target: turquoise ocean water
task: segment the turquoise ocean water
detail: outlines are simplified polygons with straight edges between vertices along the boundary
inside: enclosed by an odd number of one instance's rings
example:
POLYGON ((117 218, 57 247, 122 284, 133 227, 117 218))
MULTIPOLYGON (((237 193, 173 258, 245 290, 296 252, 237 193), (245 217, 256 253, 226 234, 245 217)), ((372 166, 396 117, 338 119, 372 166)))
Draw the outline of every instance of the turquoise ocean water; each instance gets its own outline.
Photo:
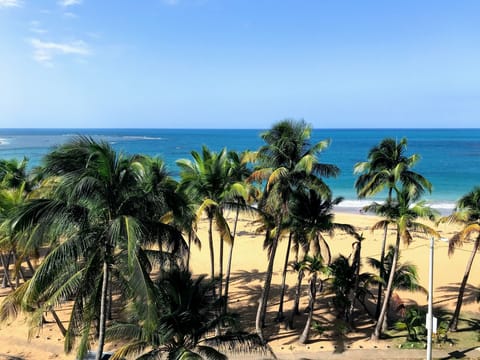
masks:
MULTIPOLYGON (((320 157, 322 162, 337 164, 341 170, 341 175, 337 178, 328 181, 335 195, 345 198, 338 210, 356 210, 370 200, 357 200, 353 184, 356 177, 352 171, 355 163, 366 159, 369 149, 386 137, 401 138, 405 136, 408 140, 408 154, 418 153, 422 157, 415 169, 431 181, 434 187, 432 194, 426 195, 425 199, 443 213, 449 212, 456 200, 475 186, 480 184, 480 129, 315 129, 311 140, 331 139, 331 145, 320 157)), ((160 156, 165 160, 172 175, 177 178, 179 172, 174 161, 180 158, 190 158, 190 150, 200 150, 203 143, 213 150, 219 150, 225 146, 229 150, 254 150, 263 144, 259 134, 264 130, 246 129, 239 130, 225 129, 0 129, 0 158, 7 159, 28 157, 32 166, 39 164, 43 155, 47 153, 53 146, 60 144, 79 134, 92 136, 110 142, 115 149, 128 153, 141 153, 153 156, 160 156)))

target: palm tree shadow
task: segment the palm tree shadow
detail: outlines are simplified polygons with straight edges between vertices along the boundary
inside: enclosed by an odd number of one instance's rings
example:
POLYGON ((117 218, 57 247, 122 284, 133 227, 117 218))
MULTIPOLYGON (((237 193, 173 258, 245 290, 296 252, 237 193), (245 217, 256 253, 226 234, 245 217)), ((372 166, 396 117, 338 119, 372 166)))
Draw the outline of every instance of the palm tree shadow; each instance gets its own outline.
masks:
POLYGON ((14 356, 10 356, 5 354, 0 353, 0 359, 3 360, 25 360, 25 358, 21 357, 14 356))
MULTIPOLYGON (((458 296, 458 292, 460 287, 460 283, 452 283, 445 286, 438 288, 438 291, 442 293, 441 297, 437 297, 437 300, 433 303, 437 304, 445 302, 456 301, 458 296)), ((477 301, 479 296, 479 288, 469 284, 467 284, 465 288, 463 299, 463 304, 469 304, 473 303, 477 301)))
POLYGON ((473 350, 477 349, 477 347, 472 347, 461 351, 457 350, 454 351, 449 353, 448 356, 439 359, 441 360, 456 359, 467 358, 467 353, 473 350))

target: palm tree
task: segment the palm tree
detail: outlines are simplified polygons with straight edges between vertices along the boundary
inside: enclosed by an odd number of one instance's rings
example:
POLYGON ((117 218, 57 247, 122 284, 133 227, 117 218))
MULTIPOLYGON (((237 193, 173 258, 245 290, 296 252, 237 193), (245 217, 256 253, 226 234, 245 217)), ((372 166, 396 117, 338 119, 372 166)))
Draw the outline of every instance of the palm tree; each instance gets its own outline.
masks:
POLYGON ((335 295, 332 301, 335 309, 337 312, 337 317, 346 320, 349 324, 353 324, 353 312, 356 299, 364 299, 366 295, 370 293, 368 289, 369 285, 375 281, 375 277, 369 273, 360 273, 359 250, 354 250, 354 259, 351 264, 347 257, 341 255, 332 262, 328 267, 328 271, 330 276, 329 283, 335 295))
MULTIPOLYGON (((411 196, 412 191, 408 188, 402 188, 397 196, 396 200, 384 205, 378 205, 383 208, 383 212, 388 214, 387 218, 378 222, 372 226, 372 230, 385 229, 390 223, 396 226, 396 239, 391 266, 392 269, 396 269, 398 259, 400 240, 403 240, 404 244, 409 245, 413 239, 413 231, 422 232, 431 236, 439 237, 439 234, 432 228, 424 224, 417 221, 418 218, 426 218, 432 220, 437 214, 430 207, 426 206, 424 202, 412 203, 411 196)), ((393 290, 394 278, 395 272, 391 271, 389 275, 380 313, 373 333, 371 337, 374 340, 378 340, 381 334, 386 318, 389 303, 393 290)))
POLYGON ((6 188, 0 189, 0 258, 4 271, 4 283, 12 288, 12 289, 19 286, 19 276, 23 277, 23 273, 19 265, 15 265, 15 278, 16 282, 14 287, 9 275, 9 269, 10 261, 13 255, 13 263, 16 264, 18 259, 19 241, 19 236, 12 231, 12 220, 13 214, 19 206, 22 206, 27 200, 27 194, 24 189, 25 182, 17 188, 6 188), (4 257, 4 252, 9 255, 5 256, 4 257))
MULTIPOLYGON (((367 161, 355 164, 353 173, 360 174, 355 183, 355 187, 359 198, 362 198, 374 196, 386 189, 387 193, 386 203, 392 203, 394 192, 398 194, 400 187, 408 188, 410 193, 410 198, 414 201, 418 200, 425 191, 431 192, 432 184, 421 175, 411 170, 420 159, 419 154, 414 154, 406 157, 407 139, 403 137, 399 142, 390 138, 385 138, 379 144, 372 148, 369 152, 367 161)), ((383 262, 385 254, 387 232, 389 228, 385 227, 381 250, 380 262, 383 262)), ((376 317, 378 318, 380 310, 382 291, 382 284, 379 283, 377 300, 376 317)), ((385 214, 379 213, 382 217, 385 214)), ((379 277, 383 277, 382 273, 379 277)))
POLYGON ((189 270, 180 270, 174 268, 163 273, 159 280, 155 282, 155 318, 157 322, 153 333, 146 332, 142 322, 147 321, 146 316, 140 309, 135 308, 131 316, 135 322, 127 323, 117 323, 108 329, 108 340, 121 340, 126 341, 125 345, 121 346, 112 357, 113 360, 135 355, 140 359, 155 359, 160 358, 162 354, 167 354, 169 359, 226 359, 226 356, 209 346, 202 344, 206 337, 216 326, 221 320, 220 313, 221 301, 212 295, 213 281, 206 282, 204 276, 200 276, 194 280, 189 270))
POLYGON ((36 310, 33 315, 37 325, 41 324, 41 312, 61 303, 66 298, 73 298, 73 304, 65 341, 65 351, 71 352, 76 337, 81 336, 77 356, 82 359, 87 349, 92 326, 95 322, 98 345, 95 359, 100 360, 104 344, 110 288, 114 277, 123 284, 120 288, 143 305, 143 311, 149 316, 144 325, 146 332, 153 331, 152 324, 156 323, 154 317, 152 283, 148 275, 152 265, 142 245, 154 243, 160 244, 183 243, 182 235, 174 229, 158 221, 162 214, 152 211, 166 208, 160 198, 153 193, 146 193, 144 177, 148 171, 143 157, 118 154, 106 142, 98 142, 86 137, 77 137, 70 142, 56 148, 44 158, 44 166, 47 175, 60 177, 55 192, 51 198, 33 200, 21 209, 15 221, 15 230, 29 230, 41 238, 56 239, 58 245, 49 252, 24 290, 22 300, 23 308, 36 310))
POLYGON ((225 280, 225 293, 224 291, 225 303, 224 312, 227 312, 229 290, 233 252, 239 217, 239 211, 244 211, 251 212, 255 209, 248 205, 258 198, 258 189, 245 181, 251 175, 251 171, 247 165, 246 156, 250 152, 246 151, 240 154, 234 151, 230 151, 228 154, 228 158, 230 163, 229 176, 231 183, 232 181, 231 190, 227 194, 227 201, 225 204, 226 207, 234 208, 235 212, 231 242, 227 265, 227 268, 225 280))
MULTIPOLYGON (((420 285, 417 268, 414 264, 407 262, 399 263, 400 255, 400 251, 398 251, 398 257, 395 269, 393 272, 392 293, 396 290, 419 291, 426 293, 426 289, 420 285)), ((383 264, 377 259, 371 258, 367 259, 370 266, 382 273, 384 277, 379 280, 385 284, 387 283, 392 271, 392 267, 395 250, 393 246, 390 245, 385 256, 383 264)), ((387 298, 387 312, 383 325, 385 327, 387 320, 388 309, 390 306, 390 298, 387 298)))
POLYGON ((457 331, 459 317, 464 295, 465 289, 474 259, 477 252, 480 246, 480 186, 475 188, 458 200, 455 210, 451 216, 440 219, 444 222, 455 222, 463 224, 463 229, 452 237, 449 241, 449 255, 453 255, 456 247, 461 245, 473 235, 477 234, 475 239, 470 257, 468 261, 460 287, 455 310, 449 324, 449 331, 457 331))
POLYGON ((218 153, 212 152, 204 145, 201 154, 193 150, 191 154, 194 160, 181 159, 176 162, 180 169, 181 182, 178 188, 188 194, 198 205, 197 218, 205 213, 208 220, 208 228, 211 278, 215 279, 215 262, 213 238, 213 224, 215 223, 220 236, 219 263, 219 296, 222 297, 223 263, 223 242, 225 241, 231 244, 231 232, 227 221, 224 216, 223 206, 229 193, 231 186, 231 182, 229 177, 230 165, 225 148, 218 153))
POLYGON ((321 141, 312 145, 310 143, 311 127, 303 121, 285 120, 275 124, 272 128, 261 135, 266 144, 260 148, 256 155, 257 168, 250 177, 250 181, 258 181, 265 185, 263 199, 259 205, 261 210, 271 207, 270 213, 275 215, 275 235, 272 240, 269 255, 269 260, 256 317, 256 332, 264 343, 263 327, 265 322, 265 317, 273 270, 273 265, 277 247, 282 231, 282 224, 288 213, 288 201, 293 191, 303 183, 307 183, 322 193, 329 194, 330 190, 321 177, 337 176, 339 169, 333 165, 319 163, 318 154, 329 146, 329 141, 321 141), (273 204, 278 204, 278 207, 274 210, 273 204))
POLYGON ((312 321, 313 316, 317 290, 318 286, 318 275, 324 273, 328 272, 327 268, 324 264, 321 256, 317 255, 312 257, 307 255, 304 259, 305 264, 305 270, 310 274, 309 289, 309 303, 308 308, 309 310, 307 318, 304 329, 298 340, 301 344, 305 344, 308 339, 312 321))
POLYGON ((21 161, 14 159, 7 160, 5 159, 0 159, 0 184, 4 185, 7 188, 17 188, 23 186, 25 191, 29 193, 32 189, 33 185, 29 180, 33 180, 31 174, 27 170, 28 164, 28 160, 25 156, 21 161))

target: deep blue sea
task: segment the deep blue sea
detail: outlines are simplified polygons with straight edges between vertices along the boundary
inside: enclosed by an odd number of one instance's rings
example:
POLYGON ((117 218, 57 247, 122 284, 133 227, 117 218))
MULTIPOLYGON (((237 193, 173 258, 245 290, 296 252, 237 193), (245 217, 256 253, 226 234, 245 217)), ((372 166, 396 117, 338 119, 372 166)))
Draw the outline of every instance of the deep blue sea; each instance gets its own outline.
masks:
MULTIPOLYGON (((341 170, 341 175, 337 178, 328 181, 335 195, 345 197, 341 207, 346 210, 356 209, 370 201, 357 201, 354 188, 354 182, 356 177, 353 173, 353 165, 360 161, 365 161, 369 150, 385 137, 399 138, 406 137, 408 141, 408 154, 418 153, 422 158, 415 169, 431 181, 434 187, 433 193, 424 197, 427 201, 444 213, 448 212, 458 198, 480 183, 480 129, 317 129, 313 131, 312 142, 327 139, 331 139, 331 146, 319 156, 322 162, 336 164, 341 170)), ((163 157, 173 177, 178 177, 178 171, 175 161, 181 158, 190 158, 190 150, 200 150, 203 144, 216 151, 224 147, 231 151, 254 150, 263 144, 260 135, 264 130, 246 129, 239 130, 225 129, 0 129, 0 159, 29 157, 31 166, 38 165, 45 154, 54 146, 65 142, 74 136, 80 134, 92 136, 110 142, 115 149, 128 153, 139 153, 163 157)))

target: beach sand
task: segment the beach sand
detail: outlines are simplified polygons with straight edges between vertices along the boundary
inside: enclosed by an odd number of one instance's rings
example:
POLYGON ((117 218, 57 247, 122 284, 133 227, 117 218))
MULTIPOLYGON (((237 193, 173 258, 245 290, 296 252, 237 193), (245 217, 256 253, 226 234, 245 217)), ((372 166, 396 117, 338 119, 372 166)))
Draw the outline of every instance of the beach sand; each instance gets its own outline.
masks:
MULTIPOLYGON (((333 353, 345 350, 374 349, 389 349, 392 343, 384 340, 375 343, 369 340, 372 329, 371 322, 360 323, 356 330, 340 338, 329 331, 319 337, 312 332, 311 341, 306 345, 299 344, 297 340, 305 322, 305 315, 296 317, 294 331, 286 330, 284 324, 274 322, 278 304, 278 294, 281 282, 281 276, 286 250, 287 239, 283 239, 279 246, 274 267, 270 305, 268 309, 266 334, 269 338, 269 345, 280 358, 296 358, 295 353, 311 354, 313 359, 318 351, 333 353)), ((258 299, 263 285, 265 271, 267 267, 267 253, 262 249, 264 234, 255 234, 254 219, 243 217, 240 221, 234 251, 230 304, 230 309, 240 314, 242 327, 248 331, 254 331, 254 321, 258 299)), ((40 333, 27 340, 28 330, 24 317, 20 316, 17 320, 0 325, 0 360, 7 359, 73 359, 74 355, 65 355, 63 351, 63 339, 55 324, 49 322, 40 333)), ((458 286, 462 278, 467 260, 470 254, 471 244, 466 244, 457 250, 452 258, 448 256, 448 242, 437 240, 435 244, 434 287, 434 305, 453 310, 456 300, 458 286)), ((362 244, 362 271, 372 271, 364 264, 367 257, 379 257, 383 231, 372 233, 369 228, 379 219, 369 215, 342 213, 336 213, 335 222, 353 224, 365 238, 362 244)), ((428 289, 429 239, 418 233, 409 246, 401 245, 401 262, 408 261, 417 265, 421 285, 428 289)), ((199 235, 203 245, 201 250, 195 247, 192 251, 191 268, 195 274, 209 274, 210 268, 206 225, 200 226, 199 235)), ((473 265, 462 311, 478 312, 479 305, 474 301, 476 294, 474 290, 480 283, 479 260, 473 265)), ((352 250, 353 237, 338 232, 333 238, 327 237, 334 258, 340 254, 349 256, 352 250)), ((321 323, 328 324, 335 318, 328 302, 330 298, 320 292, 317 296, 315 319, 321 323)), ((288 317, 293 302, 296 274, 289 272, 287 276, 287 290, 284 308, 288 317)), ((417 303, 424 306, 427 301, 426 295, 421 293, 398 292, 398 296, 406 304, 417 303)), ((438 230, 443 238, 450 238, 459 227, 452 225, 440 225, 438 230)), ((59 312, 60 317, 67 319, 69 308, 66 304, 59 312)), ((307 286, 303 287, 302 308, 307 304, 307 286)), ((394 231, 389 231, 388 243, 393 243, 395 236, 394 231)), ((225 272, 229 247, 225 246, 225 272)), ((0 288, 0 296, 4 296, 9 290, 0 288)), ((117 344, 108 344, 106 349, 112 349, 117 344)), ((216 252, 216 266, 218 269, 218 246, 216 252)), ((219 238, 214 233, 216 246, 219 238)), ((47 320, 52 320, 48 313, 47 320)))

